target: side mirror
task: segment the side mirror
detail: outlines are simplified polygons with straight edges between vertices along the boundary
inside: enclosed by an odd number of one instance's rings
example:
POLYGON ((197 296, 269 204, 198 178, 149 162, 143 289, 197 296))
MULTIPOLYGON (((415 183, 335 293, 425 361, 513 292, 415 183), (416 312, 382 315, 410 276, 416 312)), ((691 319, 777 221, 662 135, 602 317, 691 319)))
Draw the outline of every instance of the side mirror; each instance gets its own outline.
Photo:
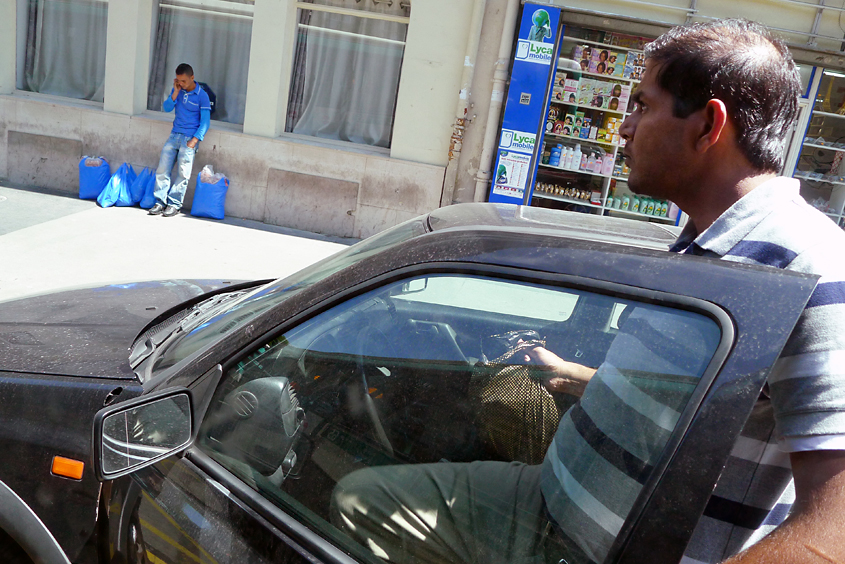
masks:
POLYGON ((174 388, 158 393, 143 396, 100 410, 95 417, 93 435, 94 468, 99 480, 111 480, 143 468, 180 451, 189 445, 193 437, 192 400, 190 391, 185 388, 174 388))

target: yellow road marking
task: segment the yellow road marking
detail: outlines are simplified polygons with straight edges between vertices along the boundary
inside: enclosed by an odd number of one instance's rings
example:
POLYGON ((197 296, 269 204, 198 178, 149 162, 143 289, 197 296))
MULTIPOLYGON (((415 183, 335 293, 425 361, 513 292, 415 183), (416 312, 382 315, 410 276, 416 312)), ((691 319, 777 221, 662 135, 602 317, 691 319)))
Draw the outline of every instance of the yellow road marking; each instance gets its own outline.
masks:
POLYGON ((167 543, 193 560, 197 562, 201 562, 200 558, 156 528, 149 523, 142 519, 140 521, 143 528, 151 532, 163 540, 167 543))
MULTIPOLYGON (((143 490, 142 494, 150 503, 154 508, 160 512, 162 516, 186 538, 193 544, 195 548, 201 552, 207 559, 216 564, 217 562, 207 551, 182 529, 180 525, 143 490)), ((164 540, 169 541, 169 538, 150 526, 149 528, 159 534, 164 540)), ((177 544, 173 545, 176 546, 181 550, 187 550, 177 544)), ((141 520, 142 525, 144 525, 145 521, 141 520)))
POLYGON ((146 554, 149 561, 153 564, 167 564, 166 562, 152 554, 149 550, 146 550, 146 554))

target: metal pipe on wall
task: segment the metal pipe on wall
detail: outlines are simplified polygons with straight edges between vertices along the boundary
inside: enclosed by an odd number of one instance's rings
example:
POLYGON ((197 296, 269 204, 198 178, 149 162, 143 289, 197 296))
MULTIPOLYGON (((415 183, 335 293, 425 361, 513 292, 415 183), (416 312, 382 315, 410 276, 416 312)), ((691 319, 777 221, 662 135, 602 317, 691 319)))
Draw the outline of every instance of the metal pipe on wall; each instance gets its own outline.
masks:
POLYGON ((458 101, 452 133, 450 140, 449 157, 444 178, 444 183, 440 206, 453 204, 453 197, 463 143, 463 137, 466 126, 470 92, 472 85, 479 48, 482 24, 487 0, 476 0, 469 29, 469 38, 465 58, 458 101))
POLYGON ((493 175, 491 169, 496 152, 496 142, 498 138, 498 125, 504 101, 505 88, 508 80, 508 72, 513 43, 513 35, 516 31, 516 23, 520 5, 520 0, 509 0, 505 16, 501 41, 492 82, 490 105, 488 112, 484 137, 475 188, 474 201, 480 202, 485 200, 489 181, 493 175))

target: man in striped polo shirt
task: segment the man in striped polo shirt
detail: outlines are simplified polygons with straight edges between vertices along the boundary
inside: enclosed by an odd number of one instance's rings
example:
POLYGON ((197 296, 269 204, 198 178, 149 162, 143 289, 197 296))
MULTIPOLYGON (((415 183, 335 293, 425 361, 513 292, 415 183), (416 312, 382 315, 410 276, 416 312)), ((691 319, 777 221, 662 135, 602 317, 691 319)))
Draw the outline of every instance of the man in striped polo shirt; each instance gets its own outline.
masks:
MULTIPOLYGON (((683 557, 683 564, 729 562, 845 562, 845 395, 845 233, 801 198, 796 180, 779 177, 789 133, 796 118, 801 87, 798 73, 786 47, 761 26, 742 20, 724 20, 673 29, 646 47, 646 71, 635 95, 636 109, 619 131, 628 142, 623 153, 630 167, 629 186, 633 191, 676 202, 691 218, 673 251, 821 275, 819 283, 773 370, 766 387, 739 438, 683 557)), ((634 382, 630 375, 650 371, 663 362, 664 372, 692 382, 702 374, 718 340, 705 322, 643 305, 631 313, 597 371, 564 361, 542 348, 529 351, 528 358, 551 369, 548 388, 581 395, 581 401, 565 414, 541 466, 487 462, 372 468, 350 474, 339 482, 332 499, 333 523, 389 561, 557 562, 561 557, 571 564, 603 561, 673 428, 690 394, 666 394, 634 382), (561 541, 550 548, 548 530, 561 541)))
MULTIPOLYGON (((845 240, 842 230, 801 198, 798 181, 776 176, 783 165, 787 136, 796 118, 801 82, 787 49, 761 26, 742 20, 727 20, 673 29, 646 47, 646 73, 633 98, 637 108, 619 130, 627 142, 623 153, 631 169, 628 185, 633 191, 675 201, 691 218, 672 251, 816 274, 821 277, 735 447, 681 562, 688 564, 721 562, 727 558, 743 562, 845 562, 845 542, 841 542, 845 499, 845 266, 841 258, 845 240)), ((609 401, 606 382, 617 373, 616 366, 632 363, 614 342, 605 362, 589 381, 579 406, 566 414, 546 458, 541 482, 545 501, 555 524, 593 560, 601 561, 632 504, 602 503, 601 494, 591 495, 565 470, 577 463, 573 456, 600 458, 601 441, 596 439, 579 454, 567 430, 592 424, 609 401)), ((623 446, 635 443, 632 430, 609 430, 610 439, 623 446)), ((632 401, 614 416, 631 420, 647 411, 632 401)), ((650 426, 660 429, 658 417, 639 419, 647 422, 637 432, 639 442, 650 426)), ((665 443, 655 439, 654 444, 638 445, 648 456, 665 443)), ((662 331, 647 311, 640 320, 662 331)), ((671 325, 661 328, 667 338, 676 334, 671 325)), ((612 468, 605 478, 618 471, 620 481, 631 476, 612 468)), ((558 375, 572 374, 561 360, 558 375)), ((640 491, 635 479, 628 498, 640 491)))

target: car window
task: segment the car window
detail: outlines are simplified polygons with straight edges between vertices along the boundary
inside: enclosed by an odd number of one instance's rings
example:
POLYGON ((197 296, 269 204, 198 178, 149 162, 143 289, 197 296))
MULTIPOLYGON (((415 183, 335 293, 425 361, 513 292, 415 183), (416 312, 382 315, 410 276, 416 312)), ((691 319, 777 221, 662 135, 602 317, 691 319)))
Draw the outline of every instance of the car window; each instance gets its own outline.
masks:
POLYGON ((409 291, 395 297, 397 299, 443 306, 460 307, 497 314, 521 316, 547 321, 565 321, 571 315, 578 298, 578 294, 536 287, 521 287, 516 284, 504 285, 499 281, 470 277, 460 279, 436 277, 419 281, 409 286, 409 291), (507 291, 507 299, 504 299, 503 291, 507 291), (414 285, 419 288, 414 292, 414 285))
MULTIPOLYGON (((539 501, 541 468, 549 467, 553 477, 565 473, 585 496, 560 491, 539 514, 568 515, 582 523, 580 504, 600 504, 622 522, 656 463, 720 343, 721 331, 710 317, 681 309, 555 286, 467 274, 431 274, 393 282, 343 302, 249 351, 226 371, 199 432, 199 447, 269 500, 363 560, 374 557, 395 559, 383 531, 393 531, 413 561, 444 561, 444 554, 420 548, 419 542, 395 531, 414 519, 378 506, 373 489, 396 487, 409 494, 438 480, 419 480, 414 472, 436 473, 477 467, 483 476, 491 464, 530 469, 537 476, 534 490, 539 501), (562 360, 595 372, 586 389, 570 393, 553 388, 551 364, 528 353, 542 349, 562 360), (353 498, 373 508, 343 512, 353 498), (368 494, 353 493, 366 482, 368 494), (572 457, 560 462, 561 448, 572 457)), ((459 488, 441 509, 404 508, 422 515, 454 510, 486 487, 500 495, 495 479, 459 488)), ((598 562, 607 546, 589 547, 590 532, 584 552, 598 562)), ((539 519, 526 527, 543 536, 545 520, 539 519)), ((485 550, 480 538, 466 551, 485 550)), ((605 531, 601 543, 613 542, 605 531)), ((508 504, 506 493, 496 504, 508 504)))
POLYGON ((360 242, 338 253, 316 263, 300 271, 289 277, 263 287, 251 293, 236 303, 218 312, 206 321, 174 340, 155 360, 152 370, 159 371, 171 367, 248 320, 288 299, 301 291, 339 271, 380 252, 389 247, 425 233, 425 224, 422 218, 414 218, 360 242))

